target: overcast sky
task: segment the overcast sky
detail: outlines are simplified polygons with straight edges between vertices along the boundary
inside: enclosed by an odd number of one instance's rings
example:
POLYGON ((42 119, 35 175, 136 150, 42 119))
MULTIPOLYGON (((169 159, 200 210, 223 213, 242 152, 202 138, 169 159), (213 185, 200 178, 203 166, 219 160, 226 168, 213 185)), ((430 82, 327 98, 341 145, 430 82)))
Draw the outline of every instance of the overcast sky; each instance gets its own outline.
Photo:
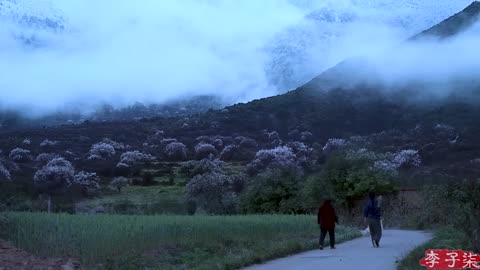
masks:
POLYGON ((419 74, 433 78, 452 76, 451 68, 444 65, 445 61, 451 63, 457 73, 467 70, 471 73, 479 71, 474 47, 480 45, 477 35, 465 34, 462 38, 446 43, 429 43, 416 46, 396 47, 403 39, 435 24, 466 7, 472 0, 421 0, 399 1, 327 0, 323 1, 303 0, 181 0, 138 0, 0 0, 0 105, 10 107, 27 106, 34 112, 47 112, 76 104, 93 105, 104 101, 122 105, 134 102, 161 102, 172 98, 197 94, 218 94, 228 102, 246 101, 275 94, 299 86, 327 68, 349 56, 367 55, 378 65, 386 68, 394 61, 400 62, 397 68, 383 71, 382 76, 390 82, 419 74))

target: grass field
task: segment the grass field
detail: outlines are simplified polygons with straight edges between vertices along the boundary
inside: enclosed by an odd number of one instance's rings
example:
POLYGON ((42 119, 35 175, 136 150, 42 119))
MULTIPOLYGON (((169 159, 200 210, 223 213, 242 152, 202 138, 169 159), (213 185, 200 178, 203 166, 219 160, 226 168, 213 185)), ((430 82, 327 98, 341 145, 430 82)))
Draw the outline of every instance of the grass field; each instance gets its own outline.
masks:
POLYGON ((471 250, 468 244, 464 241, 465 237, 460 231, 453 228, 444 228, 435 232, 434 236, 431 240, 424 244, 419 246, 402 259, 399 264, 397 270, 423 270, 426 268, 424 266, 420 266, 419 261, 425 256, 425 252, 429 249, 444 249, 457 250, 455 249, 471 250))
MULTIPOLYGON (((316 248, 318 232, 315 216, 283 216, 279 215, 257 216, 143 216, 97 215, 87 216, 59 214, 29 213, 4 213, 3 227, 0 231, 1 237, 28 251, 38 255, 50 257, 69 257, 79 259, 83 265, 93 269, 177 269, 233 269, 301 251, 316 248)), ((337 234, 339 242, 359 237, 358 231, 350 228, 339 227, 337 234)))

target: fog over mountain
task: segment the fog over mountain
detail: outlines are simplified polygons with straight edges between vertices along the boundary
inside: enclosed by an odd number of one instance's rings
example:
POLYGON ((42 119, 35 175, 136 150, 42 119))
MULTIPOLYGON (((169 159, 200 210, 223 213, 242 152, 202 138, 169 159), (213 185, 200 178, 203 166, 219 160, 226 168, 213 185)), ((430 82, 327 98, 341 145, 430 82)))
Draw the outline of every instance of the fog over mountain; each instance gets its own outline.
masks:
POLYGON ((374 1, 336 0, 317 1, 309 0, 220 1, 216 0, 155 1, 73 0, 0 0, 0 107, 21 108, 29 113, 44 113, 63 108, 79 107, 87 109, 101 102, 109 102, 121 106, 138 101, 147 103, 160 102, 185 96, 204 94, 218 95, 228 103, 244 101, 285 92, 301 85, 345 58, 363 56, 377 69, 377 75, 385 82, 395 84, 405 80, 448 78, 460 74, 475 75, 480 69, 476 48, 480 43, 477 26, 451 41, 426 41, 404 47, 404 40, 458 12, 470 4, 472 0, 412 0, 408 1, 378 0, 374 1), (400 64, 391 69, 392 62, 400 64), (448 61, 454 68, 444 66, 448 61))

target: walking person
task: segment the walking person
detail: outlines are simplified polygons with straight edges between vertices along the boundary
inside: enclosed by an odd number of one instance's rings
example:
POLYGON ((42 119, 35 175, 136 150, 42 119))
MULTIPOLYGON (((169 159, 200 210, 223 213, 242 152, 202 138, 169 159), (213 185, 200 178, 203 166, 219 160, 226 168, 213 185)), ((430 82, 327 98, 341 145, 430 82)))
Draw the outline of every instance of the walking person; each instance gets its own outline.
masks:
POLYGON ((371 237, 373 247, 379 247, 379 243, 381 239, 382 235, 382 229, 381 218, 382 216, 380 204, 381 202, 381 196, 378 201, 374 192, 369 192, 369 199, 365 207, 364 212, 364 223, 368 222, 368 226, 371 237))
POLYGON ((335 223, 338 223, 338 218, 336 214, 335 210, 330 201, 332 200, 326 199, 323 204, 318 210, 317 219, 320 229, 320 233, 319 246, 322 251, 324 246, 324 241, 328 231, 330 244, 331 249, 335 249, 335 223))

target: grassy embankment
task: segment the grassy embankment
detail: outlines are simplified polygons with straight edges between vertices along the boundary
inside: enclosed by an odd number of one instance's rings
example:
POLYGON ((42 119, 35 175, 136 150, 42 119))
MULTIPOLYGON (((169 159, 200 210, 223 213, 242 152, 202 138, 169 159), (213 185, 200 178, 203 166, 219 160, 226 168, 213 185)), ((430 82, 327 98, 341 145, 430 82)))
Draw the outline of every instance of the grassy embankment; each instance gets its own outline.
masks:
POLYGON ((464 241, 465 237, 460 231, 452 228, 446 227, 447 228, 440 229, 435 232, 433 238, 425 244, 419 246, 412 251, 405 257, 401 260, 398 266, 397 270, 423 270, 426 268, 424 266, 420 266, 419 261, 425 256, 425 252, 429 249, 443 249, 458 250, 456 249, 471 250, 469 244, 464 241))

